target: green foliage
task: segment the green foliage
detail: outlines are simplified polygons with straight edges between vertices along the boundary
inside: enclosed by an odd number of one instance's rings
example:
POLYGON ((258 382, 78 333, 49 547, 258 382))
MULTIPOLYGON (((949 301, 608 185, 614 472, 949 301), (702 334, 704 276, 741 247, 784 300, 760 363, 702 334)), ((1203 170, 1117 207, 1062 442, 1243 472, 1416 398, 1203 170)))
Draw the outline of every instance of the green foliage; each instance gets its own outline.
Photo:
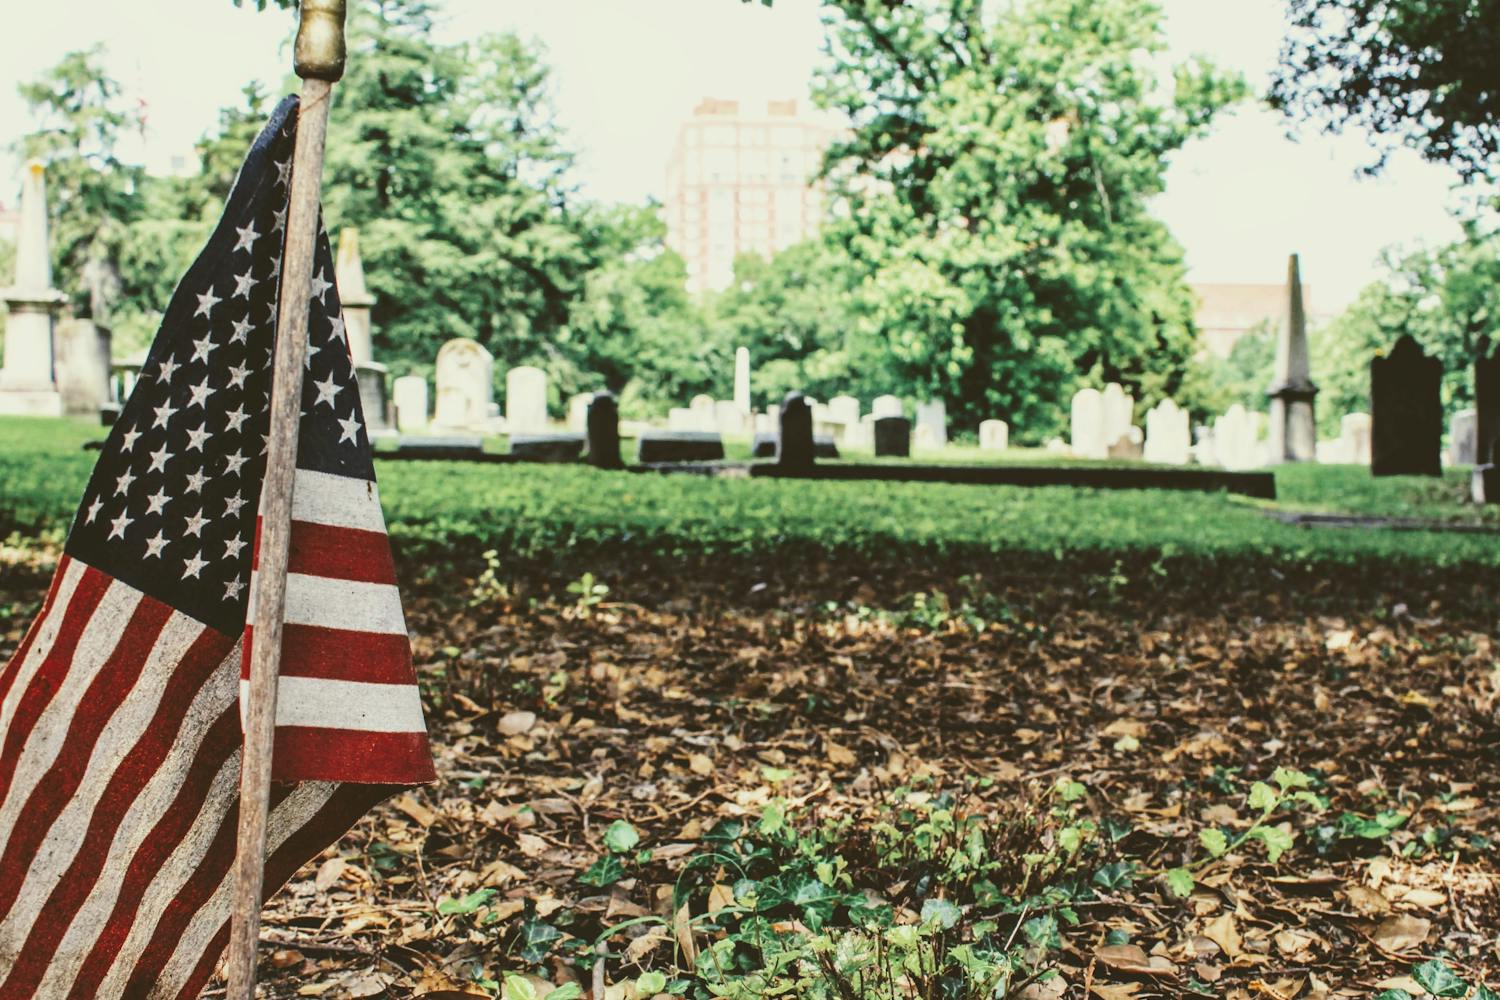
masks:
POLYGON ((1196 339, 1180 249, 1146 206, 1162 189, 1166 158, 1244 92, 1243 82, 1200 62, 1177 67, 1174 92, 1163 96, 1151 56, 1163 50, 1161 10, 1147 0, 1041 0, 997 8, 975 2, 883 4, 861 0, 830 0, 830 65, 820 84, 819 99, 843 113, 854 128, 829 154, 830 176, 850 209, 825 237, 849 256, 853 322, 861 337, 850 368, 900 394, 942 397, 960 423, 998 415, 1036 442, 1060 427, 1070 393, 1080 385, 1121 380, 1148 406, 1179 387, 1196 339))
MULTIPOLYGON (((1500 96, 1494 85, 1493 53, 1500 38, 1500 7, 1471 0, 1404 0, 1380 4, 1363 0, 1287 0, 1291 30, 1282 50, 1280 68, 1269 98, 1292 118, 1318 122, 1331 132, 1355 126, 1416 149, 1428 160, 1450 164, 1467 177, 1494 176, 1495 157, 1500 151, 1500 96)), ((1388 152, 1374 166, 1383 166, 1388 152)))

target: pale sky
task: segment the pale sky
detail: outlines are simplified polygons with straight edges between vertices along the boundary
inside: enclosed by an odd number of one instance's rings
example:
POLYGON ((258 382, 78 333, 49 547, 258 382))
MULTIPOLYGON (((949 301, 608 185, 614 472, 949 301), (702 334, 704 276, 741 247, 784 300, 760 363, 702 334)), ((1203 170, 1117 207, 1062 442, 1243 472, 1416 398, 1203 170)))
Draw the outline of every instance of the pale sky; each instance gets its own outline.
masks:
MULTIPOLYGON (((513 29, 542 42, 553 69, 559 120, 581 154, 577 180, 587 195, 607 200, 638 201, 663 194, 666 164, 678 125, 702 96, 758 100, 805 96, 820 58, 821 29, 815 0, 778 0, 774 8, 721 0, 445 0, 444 38, 513 29)), ((1311 132, 1289 141, 1283 121, 1267 110, 1247 106, 1176 156, 1156 209, 1186 248, 1191 280, 1277 282, 1284 279, 1287 254, 1299 251, 1316 312, 1336 311, 1373 277, 1381 249, 1445 242, 1459 232, 1446 214, 1455 175, 1403 151, 1377 180, 1354 176, 1373 157, 1362 135, 1334 139, 1311 132)), ((148 130, 125 154, 162 169, 214 126, 219 108, 237 103, 242 85, 253 79, 279 85, 291 60, 284 44, 292 18, 285 12, 234 8, 228 0, 70 0, 19 7, 0 40, 0 146, 31 127, 15 86, 36 76, 70 50, 104 42, 110 71, 123 83, 130 101, 145 101, 148 130)), ((1164 0, 1173 55, 1203 54, 1244 72, 1262 92, 1283 34, 1283 0, 1164 0)), ((0 152, 0 201, 12 205, 20 182, 15 158, 0 152)))

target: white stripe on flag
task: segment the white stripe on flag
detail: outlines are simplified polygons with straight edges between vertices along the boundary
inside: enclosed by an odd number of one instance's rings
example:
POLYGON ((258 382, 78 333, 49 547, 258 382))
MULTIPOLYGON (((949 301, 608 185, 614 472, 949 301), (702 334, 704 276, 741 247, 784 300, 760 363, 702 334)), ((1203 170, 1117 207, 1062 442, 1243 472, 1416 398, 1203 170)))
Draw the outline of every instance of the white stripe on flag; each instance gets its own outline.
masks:
MULTIPOLYGON (((352 631, 405 635, 406 629, 398 588, 393 585, 341 580, 298 573, 287 573, 284 619, 286 623, 352 631)), ((251 599, 246 620, 253 623, 255 616, 254 598, 258 573, 252 573, 250 588, 251 599)))
MULTIPOLYGON (((206 951, 210 942, 230 916, 234 872, 232 866, 213 894, 195 915, 163 970, 160 979, 162 984, 181 984, 190 975, 206 951)), ((303 782, 273 809, 267 823, 267 858, 271 857, 291 836, 310 822, 330 799, 339 786, 332 782, 303 782)), ((148 1000, 174 1000, 180 987, 165 989, 159 984, 148 996, 148 1000)), ((237 754, 234 759, 237 766, 239 758, 237 754)))
POLYGON ((126 624, 143 596, 140 591, 117 581, 112 581, 83 629, 62 683, 38 719, 26 741, 7 795, 0 809, 0 830, 14 830, 17 817, 34 788, 56 759, 68 735, 68 724, 98 672, 120 641, 126 624))
MULTIPOLYGON (((295 726, 387 733, 426 732, 419 692, 416 685, 373 683, 284 675, 278 678, 276 726, 295 726)), ((248 680, 242 680, 240 686, 242 706, 248 696, 248 680)))
MULTIPOLYGON (((10 721, 23 694, 56 639, 68 605, 79 582, 88 567, 76 560, 71 560, 61 580, 52 606, 45 620, 39 624, 36 637, 0 708, 0 734, 8 730, 10 721)), ((0 662, 0 673, 6 665, 0 662)))
MULTIPOLYGON (((14 941, 24 945, 34 917, 42 916, 46 901, 76 856, 95 810, 119 763, 140 739, 156 712, 167 680, 194 640, 205 630, 202 624, 179 613, 172 613, 154 643, 138 681, 101 732, 79 786, 51 826, 48 837, 27 871, 22 888, 4 922, 0 922, 0 942, 14 941)), ((58 720, 53 724, 66 729, 71 720, 58 720)))
POLYGON ((296 470, 293 494, 292 520, 383 533, 386 529, 380 504, 378 488, 375 482, 301 469, 296 470))
MULTIPOLYGON (((189 776, 188 772, 210 727, 235 701, 242 654, 242 639, 209 677, 193 699, 170 749, 156 767, 155 773, 123 817, 98 878, 58 946, 54 960, 38 990, 38 996, 66 996, 77 973, 97 939, 98 932, 116 904, 127 871, 154 825, 167 811, 189 776)), ((221 773, 216 780, 237 780, 237 769, 230 778, 221 773)))

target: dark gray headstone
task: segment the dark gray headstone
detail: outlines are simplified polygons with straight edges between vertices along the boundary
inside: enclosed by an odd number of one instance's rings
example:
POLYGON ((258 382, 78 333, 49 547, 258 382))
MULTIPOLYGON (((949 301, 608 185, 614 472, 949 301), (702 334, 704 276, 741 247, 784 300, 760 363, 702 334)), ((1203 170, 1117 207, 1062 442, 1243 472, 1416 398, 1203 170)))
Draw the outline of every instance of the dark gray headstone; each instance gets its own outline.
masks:
MULTIPOLYGON (((1500 346, 1487 356, 1482 355, 1476 359, 1474 370, 1475 407, 1477 423, 1476 438, 1477 445, 1475 460, 1477 464, 1491 464, 1500 459, 1500 402, 1500 346)), ((1494 502, 1500 502, 1500 497, 1496 497, 1494 502)))
POLYGON ((1443 413, 1440 391, 1443 364, 1437 359, 1427 357, 1411 336, 1403 334, 1388 357, 1377 357, 1371 361, 1371 409, 1372 473, 1377 476, 1394 475, 1441 475, 1441 443, 1443 431, 1443 413))
MULTIPOLYGON (((780 435, 773 433, 760 433, 754 437, 752 447, 752 457, 759 459, 771 459, 776 458, 780 435)), ((838 459, 840 455, 836 441, 831 435, 814 435, 814 452, 817 459, 838 459)))
POLYGON ((910 457, 911 449, 911 423, 906 417, 881 417, 874 421, 874 449, 876 457, 910 457))
POLYGON ((781 467, 796 469, 810 469, 815 462, 812 409, 806 398, 799 392, 789 392, 780 407, 780 431, 777 442, 776 460, 781 467))
POLYGON ((621 456, 621 441, 619 431, 618 404, 614 394, 607 392, 595 393, 588 407, 586 423, 587 435, 587 461, 593 466, 603 469, 621 469, 624 465, 621 456))
POLYGON ((387 370, 384 365, 373 363, 361 363, 355 365, 355 371, 361 406, 367 429, 373 433, 391 429, 390 405, 387 387, 387 370))
POLYGON ((514 435, 510 437, 510 454, 522 461, 564 463, 577 461, 584 454, 585 436, 577 434, 538 434, 534 435, 514 435))
POLYGON ((691 432, 649 431, 642 434, 638 440, 637 461, 644 464, 687 463, 724 460, 725 456, 723 441, 719 434, 710 432, 691 432))

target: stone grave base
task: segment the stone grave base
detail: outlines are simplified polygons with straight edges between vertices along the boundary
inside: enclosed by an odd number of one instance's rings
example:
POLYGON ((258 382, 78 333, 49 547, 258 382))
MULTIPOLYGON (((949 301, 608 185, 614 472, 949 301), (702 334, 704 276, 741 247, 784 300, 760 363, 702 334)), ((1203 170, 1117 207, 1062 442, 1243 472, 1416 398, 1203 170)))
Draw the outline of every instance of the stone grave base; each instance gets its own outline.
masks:
POLYGON ((509 454, 519 460, 538 462, 576 462, 581 458, 585 444, 585 436, 581 434, 547 434, 543 435, 515 435, 511 437, 509 454))
POLYGON ((0 390, 0 415, 15 416, 61 417, 64 412, 63 400, 61 394, 55 391, 43 390, 0 390))

